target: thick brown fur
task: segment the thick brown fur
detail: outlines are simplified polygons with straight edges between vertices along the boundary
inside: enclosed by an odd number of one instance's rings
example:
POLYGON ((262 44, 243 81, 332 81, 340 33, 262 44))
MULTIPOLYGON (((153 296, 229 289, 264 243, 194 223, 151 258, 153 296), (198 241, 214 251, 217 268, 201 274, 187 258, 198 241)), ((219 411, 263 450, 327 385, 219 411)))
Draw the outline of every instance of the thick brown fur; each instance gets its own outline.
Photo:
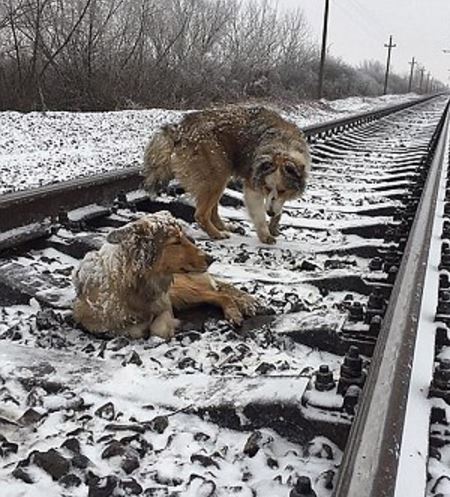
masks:
POLYGON ((227 227, 218 214, 218 203, 229 180, 233 176, 243 180, 245 201, 259 237, 264 243, 274 243, 284 202, 302 195, 310 168, 310 155, 304 135, 294 124, 287 121, 274 111, 261 107, 227 106, 227 107, 188 113, 180 124, 164 126, 150 141, 145 150, 143 171, 145 188, 150 192, 154 192, 160 187, 175 177, 187 191, 193 195, 196 202, 195 220, 213 238, 218 239, 228 237, 227 227), (266 219, 266 212, 271 218, 270 225, 266 219))
POLYGON ((172 306, 183 308, 197 305, 204 302, 220 306, 224 311, 225 317, 239 325, 244 317, 254 313, 257 304, 253 298, 229 285, 213 280, 206 271, 212 259, 188 239, 175 219, 167 211, 148 215, 111 232, 107 237, 107 241, 99 250, 88 252, 73 275, 73 280, 77 294, 73 309, 74 319, 86 330, 97 335, 121 335, 138 338, 155 335, 168 339, 173 337, 178 321, 174 318, 172 306))

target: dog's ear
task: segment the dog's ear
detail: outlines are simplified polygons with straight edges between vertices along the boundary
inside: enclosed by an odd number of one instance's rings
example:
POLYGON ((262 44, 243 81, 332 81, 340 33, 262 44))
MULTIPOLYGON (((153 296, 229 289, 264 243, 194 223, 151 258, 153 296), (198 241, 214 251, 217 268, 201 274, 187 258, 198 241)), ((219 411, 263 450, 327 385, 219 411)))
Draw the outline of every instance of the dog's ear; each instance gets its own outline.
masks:
POLYGON ((119 244, 128 238, 134 233, 135 229, 132 224, 128 224, 123 227, 112 230, 107 236, 106 239, 107 242, 113 244, 119 244))

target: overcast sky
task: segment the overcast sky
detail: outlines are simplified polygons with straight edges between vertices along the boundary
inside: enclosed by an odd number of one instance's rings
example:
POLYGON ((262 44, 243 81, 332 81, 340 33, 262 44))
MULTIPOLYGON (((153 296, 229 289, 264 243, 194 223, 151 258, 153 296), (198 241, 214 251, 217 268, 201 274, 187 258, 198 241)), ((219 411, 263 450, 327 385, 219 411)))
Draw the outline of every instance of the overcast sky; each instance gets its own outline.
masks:
MULTIPOLYGON (((375 59, 385 63, 387 52, 383 45, 388 42, 389 34, 393 34, 393 41, 398 46, 392 52, 392 62, 395 72, 406 73, 409 69, 408 62, 413 56, 431 72, 433 76, 448 84, 450 72, 450 54, 446 55, 442 52, 443 47, 450 49, 450 0, 330 0, 330 10, 328 44, 333 55, 341 57, 352 64, 357 64, 366 59, 375 59)), ((315 35, 319 41, 321 34, 325 0, 278 0, 279 8, 286 9, 300 7, 304 12, 315 35)))

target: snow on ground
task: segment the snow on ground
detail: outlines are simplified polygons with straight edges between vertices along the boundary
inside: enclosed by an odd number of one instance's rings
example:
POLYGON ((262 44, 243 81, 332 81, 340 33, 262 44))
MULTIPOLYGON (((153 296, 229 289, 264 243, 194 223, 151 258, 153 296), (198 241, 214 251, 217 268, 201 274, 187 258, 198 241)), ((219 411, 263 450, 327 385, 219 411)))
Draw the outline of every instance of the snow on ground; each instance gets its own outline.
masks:
MULTIPOLYGON (((156 109, 88 113, 70 112, 24 113, 10 112, 0 112, 0 194, 26 189, 79 177, 127 167, 140 165, 145 144, 154 131, 163 124, 179 120, 184 113, 179 111, 156 109)), ((415 94, 406 95, 389 95, 382 97, 353 97, 334 101, 306 102, 283 112, 285 116, 291 119, 300 127, 363 112, 417 98, 415 94)))
MULTIPOLYGON (((217 243, 208 240, 194 227, 190 228, 199 244, 218 258, 210 269, 215 275, 226 278, 260 298, 268 314, 276 314, 276 321, 240 335, 223 321, 207 319, 199 329, 186 323, 176 339, 167 343, 156 338, 132 342, 122 339, 103 341, 74 328, 68 310, 59 308, 51 314, 32 299, 28 305, 0 307, 0 448, 2 457, 0 471, 1 497, 38 497, 83 496, 95 497, 112 494, 117 497, 135 492, 154 497, 287 497, 298 474, 310 476, 318 497, 329 497, 342 453, 330 440, 320 437, 297 443, 265 426, 255 432, 244 406, 250 402, 276 401, 298 407, 307 384, 317 366, 327 364, 336 377, 342 357, 296 343, 287 333, 309 321, 308 329, 317 329, 312 320, 329 328, 346 314, 343 291, 322 292, 307 279, 323 272, 358 278, 367 268, 368 259, 353 255, 325 254, 328 247, 375 244, 378 240, 371 241, 339 230, 345 225, 366 223, 368 218, 354 214, 356 206, 386 201, 381 192, 377 197, 371 187, 377 178, 366 175, 375 169, 379 179, 392 162, 375 148, 334 159, 332 175, 326 162, 317 166, 303 201, 291 202, 284 217, 279 244, 273 248, 260 245, 243 209, 223 207, 223 214, 245 228, 245 233, 217 243), (242 425, 236 430, 224 411, 221 424, 210 417, 209 407, 231 405, 242 425), (256 453, 251 456, 245 448, 252 436, 260 437, 256 453), (206 416, 191 412, 192 407, 207 409, 206 416)), ((58 166, 68 176, 138 163, 149 132, 168 118, 175 119, 181 114, 167 111, 125 112, 102 114, 2 114, 24 122, 41 144, 49 143, 46 158, 58 157, 58 166), (57 156, 59 142, 65 143, 62 130, 74 141, 57 156), (92 169, 80 170, 75 159, 85 166, 88 161, 92 169), (121 147, 111 145, 122 138, 121 147), (47 122, 57 123, 52 131, 47 122)), ((25 265, 31 274, 51 277, 59 304, 70 297, 70 273, 78 261, 52 248, 36 249, 30 255, 14 257, 12 263, 25 265)), ((311 117, 330 119, 346 115, 342 108, 329 110, 334 103, 321 102, 309 107, 311 117)), ((418 137, 392 123, 398 141, 408 147, 418 137)), ((50 239, 57 246, 87 233, 68 233, 62 228, 50 239)), ((364 99, 349 99, 349 115, 372 103, 364 99)), ((123 221, 140 214, 123 209, 110 216, 112 221, 123 221)), ((23 170, 28 150, 33 150, 33 140, 27 135, 28 145, 17 152, 23 170)), ((8 143, 10 158, 16 149, 12 138, 17 134, 10 130, 9 139, 1 133, 1 144, 8 143)), ((40 169, 37 178, 55 181, 50 170, 40 169)), ((290 115, 309 119, 306 105, 290 115)), ((108 227, 95 228, 95 237, 103 239, 108 227)), ((364 304, 366 297, 354 291, 353 297, 364 304)), ((432 124, 424 117, 423 134, 432 124)), ((386 105, 386 99, 376 99, 377 105, 386 105)), ((240 199, 240 192, 227 192, 240 199)))

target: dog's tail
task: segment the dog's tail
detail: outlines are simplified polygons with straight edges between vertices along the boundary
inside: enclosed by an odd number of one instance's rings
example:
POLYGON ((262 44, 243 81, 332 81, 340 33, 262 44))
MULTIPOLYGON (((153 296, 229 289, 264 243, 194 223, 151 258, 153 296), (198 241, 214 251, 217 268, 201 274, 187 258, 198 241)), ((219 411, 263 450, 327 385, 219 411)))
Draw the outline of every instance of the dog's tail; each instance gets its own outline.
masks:
POLYGON ((171 126, 166 126, 154 135, 146 147, 144 154, 143 172, 144 180, 144 188, 150 193, 155 193, 164 186, 168 184, 170 180, 175 178, 171 166, 171 156, 173 152, 176 138, 175 139, 176 130, 171 126))

